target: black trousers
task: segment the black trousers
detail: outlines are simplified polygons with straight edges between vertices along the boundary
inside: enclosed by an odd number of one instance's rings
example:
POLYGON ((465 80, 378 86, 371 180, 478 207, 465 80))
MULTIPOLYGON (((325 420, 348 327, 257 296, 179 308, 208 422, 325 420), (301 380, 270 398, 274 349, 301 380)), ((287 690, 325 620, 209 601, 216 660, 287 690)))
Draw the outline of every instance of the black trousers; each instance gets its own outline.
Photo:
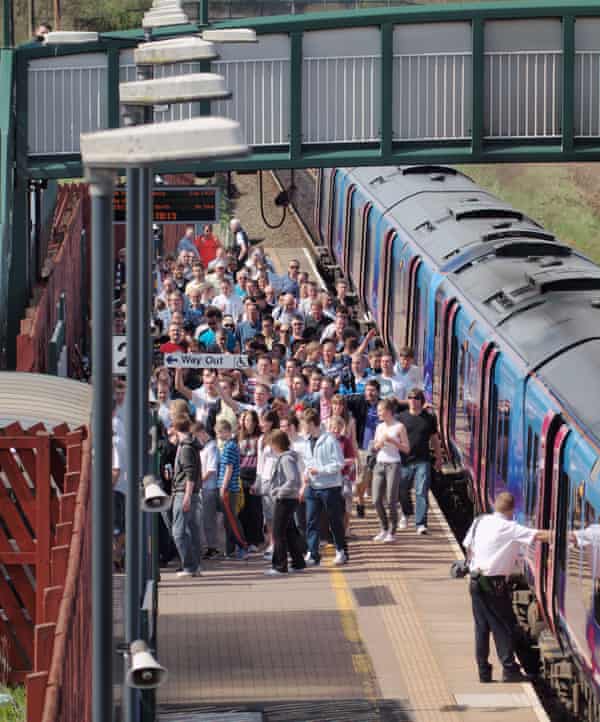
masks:
POLYGON ((275 500, 273 518, 273 545, 272 566, 279 572, 288 572, 288 551, 292 560, 292 566, 296 569, 300 569, 306 566, 303 555, 304 547, 304 541, 296 526, 294 516, 298 503, 296 499, 275 500))
POLYGON ((491 668, 489 661, 490 643, 490 633, 493 635, 495 646, 505 674, 511 674, 518 670, 515 660, 515 642, 518 625, 513 609, 510 589, 506 581, 496 578, 482 578, 478 580, 470 579, 470 590, 475 627, 475 646, 476 660, 480 675, 489 675, 491 668))
POLYGON ((239 515, 239 520, 242 526, 246 540, 249 545, 258 546, 264 542, 263 525, 264 527, 262 504, 262 496, 251 494, 248 486, 244 483, 244 506, 239 515))

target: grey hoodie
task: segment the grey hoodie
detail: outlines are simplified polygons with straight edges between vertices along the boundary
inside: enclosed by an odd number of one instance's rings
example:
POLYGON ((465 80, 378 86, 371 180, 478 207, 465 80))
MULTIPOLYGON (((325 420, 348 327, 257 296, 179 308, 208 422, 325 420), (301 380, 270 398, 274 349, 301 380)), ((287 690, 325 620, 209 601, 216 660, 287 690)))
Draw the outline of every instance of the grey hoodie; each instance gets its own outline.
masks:
POLYGON ((297 499, 301 486, 301 481, 298 456, 296 452, 292 450, 287 450, 280 455, 275 463, 270 482, 270 494, 273 499, 297 499))

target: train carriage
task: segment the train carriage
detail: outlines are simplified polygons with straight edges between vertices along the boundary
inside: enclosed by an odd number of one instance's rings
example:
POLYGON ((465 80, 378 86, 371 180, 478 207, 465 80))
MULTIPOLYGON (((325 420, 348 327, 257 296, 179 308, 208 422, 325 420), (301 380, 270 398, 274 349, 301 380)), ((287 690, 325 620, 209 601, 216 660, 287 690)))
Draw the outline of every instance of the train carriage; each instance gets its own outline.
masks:
POLYGON ((524 587, 514 597, 531 632, 537 636, 562 699, 594 721, 600 719, 600 352, 600 268, 550 234, 534 221, 491 195, 455 169, 433 165, 391 168, 328 169, 318 172, 316 224, 326 247, 380 327, 385 342, 394 349, 410 344, 423 373, 425 392, 438 414, 442 439, 449 464, 462 473, 477 511, 488 510, 495 495, 506 488, 515 495, 519 522, 555 530, 555 542, 548 547, 539 545, 523 562, 524 587))

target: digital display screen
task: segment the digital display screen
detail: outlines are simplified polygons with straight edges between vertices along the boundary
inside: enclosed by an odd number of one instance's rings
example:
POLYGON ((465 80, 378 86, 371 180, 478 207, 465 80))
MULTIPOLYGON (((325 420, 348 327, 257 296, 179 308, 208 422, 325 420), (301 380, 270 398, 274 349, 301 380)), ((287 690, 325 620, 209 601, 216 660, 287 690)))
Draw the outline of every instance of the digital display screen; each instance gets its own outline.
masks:
MULTIPOLYGON (((153 188, 153 222, 165 224, 176 223, 182 224, 205 223, 212 223, 218 221, 218 189, 213 187, 160 186, 153 188)), ((114 223, 126 223, 126 188, 120 188, 115 191, 113 199, 114 223)))

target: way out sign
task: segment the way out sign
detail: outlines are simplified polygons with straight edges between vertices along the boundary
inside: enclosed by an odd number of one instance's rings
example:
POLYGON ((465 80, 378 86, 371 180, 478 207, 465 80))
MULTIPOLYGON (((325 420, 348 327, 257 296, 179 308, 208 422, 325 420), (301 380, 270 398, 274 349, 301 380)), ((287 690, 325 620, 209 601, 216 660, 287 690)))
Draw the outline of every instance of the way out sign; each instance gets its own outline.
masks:
POLYGON ((249 367, 248 355, 226 354, 192 353, 179 353, 168 353, 164 355, 164 362, 167 367, 172 368, 216 369, 245 369, 249 367))

